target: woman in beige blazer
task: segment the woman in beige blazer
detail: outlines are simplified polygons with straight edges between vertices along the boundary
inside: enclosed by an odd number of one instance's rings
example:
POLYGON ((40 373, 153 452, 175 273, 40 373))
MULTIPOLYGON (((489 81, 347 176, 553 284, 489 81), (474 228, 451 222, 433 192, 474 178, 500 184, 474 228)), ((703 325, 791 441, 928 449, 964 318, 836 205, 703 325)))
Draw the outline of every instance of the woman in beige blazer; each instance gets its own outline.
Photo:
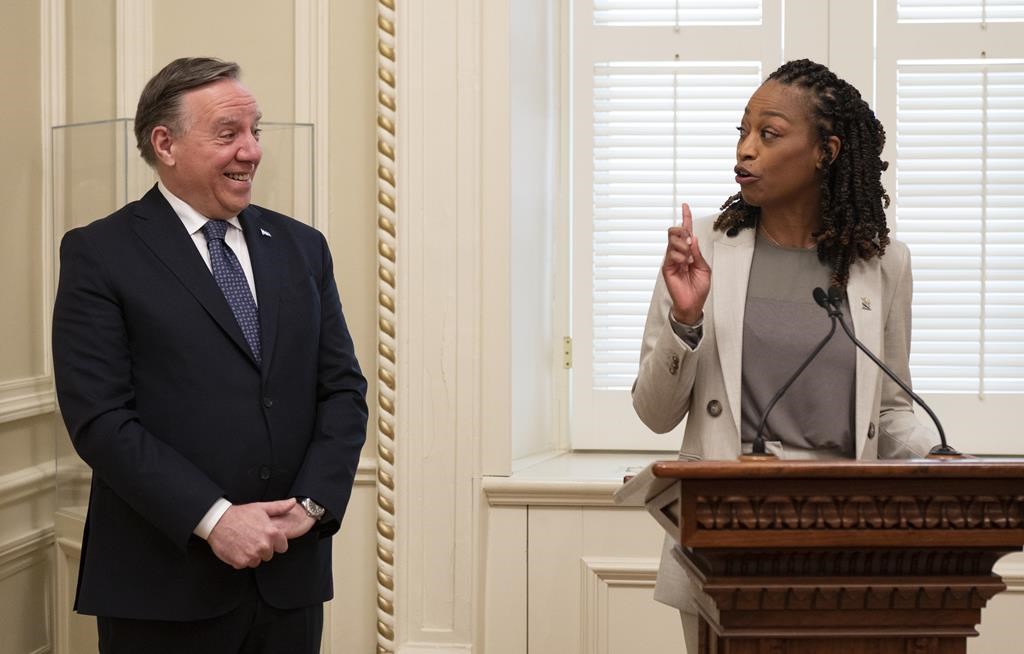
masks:
MULTIPOLYGON (((883 208, 889 201, 881 184, 883 128, 856 89, 819 64, 804 60, 787 63, 771 75, 749 101, 739 129, 736 173, 741 192, 729 199, 719 215, 694 221, 683 204, 683 225, 669 229, 667 249, 646 322, 638 375, 633 387, 633 404, 641 420, 656 433, 667 433, 686 419, 680 458, 735 460, 752 440, 741 419, 742 391, 748 383, 743 339, 752 261, 757 241, 784 250, 815 249, 826 281, 846 293, 845 311, 858 338, 904 379, 908 381, 912 282, 907 246, 889 239, 883 208)), ((938 438, 915 419, 910 398, 863 354, 848 352, 852 391, 846 453, 861 459, 918 457, 926 455, 938 438)), ((663 558, 654 597, 681 610, 688 641, 697 636, 688 579, 670 555, 663 558)), ((818 449, 788 448, 785 442, 769 442, 769 448, 784 457, 819 458, 818 449)), ((805 406, 827 407, 833 397, 802 397, 805 406)), ((828 326, 825 310, 819 310, 821 323, 828 326)))

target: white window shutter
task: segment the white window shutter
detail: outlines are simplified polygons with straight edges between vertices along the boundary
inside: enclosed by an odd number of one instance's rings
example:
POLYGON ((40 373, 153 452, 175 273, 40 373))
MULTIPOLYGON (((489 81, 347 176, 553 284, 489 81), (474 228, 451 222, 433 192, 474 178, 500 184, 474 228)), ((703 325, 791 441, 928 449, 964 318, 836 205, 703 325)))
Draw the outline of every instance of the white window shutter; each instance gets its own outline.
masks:
POLYGON ((666 230, 678 216, 680 202, 688 202, 695 217, 714 213, 736 189, 734 177, 736 130, 747 100, 761 82, 760 62, 736 62, 727 64, 599 64, 594 67, 593 94, 593 201, 592 382, 595 389, 629 389, 637 373, 639 346, 656 275, 665 249, 666 230))
POLYGON ((698 25, 736 25, 760 23, 762 10, 761 0, 717 0, 711 3, 704 0, 594 0, 594 24, 608 26, 667 26, 698 25))
POLYGON ((1024 21, 1024 4, 1018 0, 897 0, 897 17, 900 22, 1011 22, 1024 21))
POLYGON ((916 389, 924 392, 1024 392, 1024 149, 1024 63, 936 62, 897 61, 897 172, 896 217, 899 237, 912 249, 915 279, 912 370, 916 389))
POLYGON ((570 330, 574 355, 570 373, 569 422, 571 446, 578 450, 677 449, 679 436, 656 435, 641 423, 632 407, 630 389, 637 372, 645 318, 666 242, 666 231, 679 217, 679 204, 689 202, 696 217, 714 213, 738 188, 734 182, 736 131, 747 100, 761 82, 764 71, 778 66, 781 55, 783 0, 584 0, 572 4, 572 225, 570 330))

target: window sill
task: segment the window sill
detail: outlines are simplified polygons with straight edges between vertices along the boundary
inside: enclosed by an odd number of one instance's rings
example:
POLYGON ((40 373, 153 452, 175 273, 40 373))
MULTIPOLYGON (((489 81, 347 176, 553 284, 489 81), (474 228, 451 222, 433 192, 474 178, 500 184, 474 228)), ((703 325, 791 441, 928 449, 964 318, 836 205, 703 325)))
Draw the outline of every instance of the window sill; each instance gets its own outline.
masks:
POLYGON ((508 477, 486 476, 482 478, 482 488, 490 506, 588 506, 617 507, 612 496, 621 486, 625 476, 635 474, 654 461, 674 458, 670 452, 566 452, 548 457, 538 457, 537 461, 517 468, 515 473, 508 477))

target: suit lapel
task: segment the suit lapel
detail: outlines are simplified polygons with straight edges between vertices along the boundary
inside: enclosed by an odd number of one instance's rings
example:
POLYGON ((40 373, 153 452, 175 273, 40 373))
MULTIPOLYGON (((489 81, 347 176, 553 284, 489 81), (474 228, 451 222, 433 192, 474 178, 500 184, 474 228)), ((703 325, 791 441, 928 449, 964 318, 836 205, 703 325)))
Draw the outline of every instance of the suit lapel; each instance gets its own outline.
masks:
POLYGON ((251 259, 258 302, 261 333, 262 369, 266 372, 272 359, 276 337, 279 310, 281 261, 281 234, 275 243, 273 232, 257 207, 249 206, 239 216, 239 221, 242 226, 251 259))
POLYGON ((212 318, 240 349, 252 360, 252 355, 239 326, 223 294, 197 250, 193 240, 159 190, 155 186, 136 204, 134 227, 136 233, 146 245, 168 268, 198 301, 212 318))
MULTIPOLYGON (((848 306, 855 335, 869 350, 877 355, 881 353, 882 340, 881 271, 880 262, 876 257, 867 261, 859 260, 851 266, 847 290, 848 306)), ((880 372, 873 362, 859 350, 856 356, 856 385, 855 432, 857 457, 861 458, 867 441, 866 437, 872 417, 876 389, 880 372)))
POLYGON ((741 408, 742 344, 744 315, 749 274, 752 261, 755 229, 743 229, 734 237, 724 236, 715 241, 713 265, 714 293, 714 323, 724 327, 716 332, 716 336, 724 382, 737 433, 740 434, 741 408))

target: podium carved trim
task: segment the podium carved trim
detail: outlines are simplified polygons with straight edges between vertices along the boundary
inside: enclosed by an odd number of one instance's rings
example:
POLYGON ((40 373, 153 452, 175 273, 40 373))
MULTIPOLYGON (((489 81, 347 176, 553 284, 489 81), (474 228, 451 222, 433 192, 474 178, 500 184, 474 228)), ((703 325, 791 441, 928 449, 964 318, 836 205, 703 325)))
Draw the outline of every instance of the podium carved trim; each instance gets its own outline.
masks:
POLYGON ((784 586, 776 584, 746 585, 736 579, 722 585, 709 581, 704 590, 716 603, 719 610, 795 611, 822 611, 841 610, 845 611, 934 610, 982 609, 988 600, 1004 589, 1004 585, 990 577, 987 582, 952 586, 945 584, 924 582, 916 584, 894 585, 878 580, 876 584, 869 584, 859 580, 850 580, 848 584, 840 580, 830 580, 822 584, 803 587, 784 586))
POLYGON ((816 496, 700 496, 696 497, 695 516, 698 527, 705 530, 770 529, 920 529, 939 530, 962 529, 1024 529, 1024 495, 877 496, 855 495, 816 496))
POLYGON ((775 549, 747 550, 702 548, 695 551, 690 551, 686 554, 702 572, 709 576, 752 577, 802 577, 943 576, 948 575, 989 576, 998 559, 1013 550, 1006 548, 949 549, 943 548, 882 548, 779 550, 775 549))
POLYGON ((965 654, 967 637, 976 636, 983 606, 1006 586, 992 568, 1003 555, 1020 550, 1024 541, 1024 460, 970 460, 953 461, 867 462, 655 462, 616 494, 623 503, 640 501, 676 542, 673 553, 691 581, 694 600, 701 619, 699 652, 742 654, 843 652, 965 654))

